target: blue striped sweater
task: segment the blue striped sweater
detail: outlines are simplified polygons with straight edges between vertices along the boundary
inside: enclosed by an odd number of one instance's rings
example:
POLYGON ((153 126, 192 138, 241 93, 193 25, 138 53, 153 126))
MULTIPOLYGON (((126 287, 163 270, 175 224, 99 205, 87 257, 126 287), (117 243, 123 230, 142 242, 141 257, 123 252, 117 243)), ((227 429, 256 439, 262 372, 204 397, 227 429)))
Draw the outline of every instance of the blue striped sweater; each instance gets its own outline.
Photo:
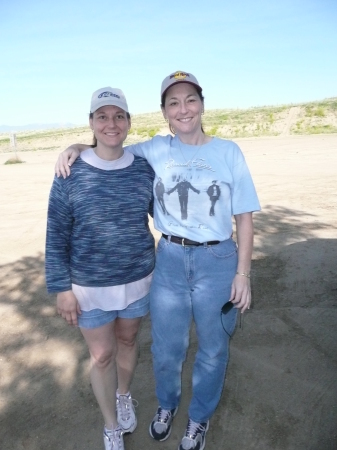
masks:
POLYGON ((48 292, 62 292, 71 289, 71 284, 94 287, 115 286, 139 280, 151 273, 154 267, 154 240, 148 225, 148 217, 153 201, 152 187, 155 173, 144 158, 136 157, 130 166, 122 169, 107 171, 91 166, 79 158, 73 163, 71 176, 65 179, 55 177, 49 197, 46 245, 46 279, 48 292))

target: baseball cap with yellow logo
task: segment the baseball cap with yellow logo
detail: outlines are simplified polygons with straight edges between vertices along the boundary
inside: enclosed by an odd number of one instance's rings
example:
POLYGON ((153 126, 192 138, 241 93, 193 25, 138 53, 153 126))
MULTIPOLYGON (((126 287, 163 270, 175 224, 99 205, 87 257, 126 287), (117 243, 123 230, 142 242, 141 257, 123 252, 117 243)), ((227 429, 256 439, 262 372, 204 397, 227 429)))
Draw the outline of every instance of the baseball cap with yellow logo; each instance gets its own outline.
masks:
POLYGON ((161 97, 166 92, 168 88, 175 84, 180 83, 188 83, 194 85, 200 93, 202 89, 200 85, 195 76, 190 73, 189 73, 182 71, 176 71, 171 74, 164 79, 161 86, 161 97))

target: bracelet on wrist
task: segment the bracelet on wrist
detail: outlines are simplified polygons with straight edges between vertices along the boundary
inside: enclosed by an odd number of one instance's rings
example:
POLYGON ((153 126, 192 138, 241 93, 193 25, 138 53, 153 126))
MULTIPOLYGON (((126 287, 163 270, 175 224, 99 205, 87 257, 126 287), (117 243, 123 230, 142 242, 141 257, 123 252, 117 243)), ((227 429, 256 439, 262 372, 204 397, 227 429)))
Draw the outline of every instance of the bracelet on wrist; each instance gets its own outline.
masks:
POLYGON ((251 275, 248 273, 240 272, 236 272, 237 275, 246 276, 244 277, 250 278, 251 275))

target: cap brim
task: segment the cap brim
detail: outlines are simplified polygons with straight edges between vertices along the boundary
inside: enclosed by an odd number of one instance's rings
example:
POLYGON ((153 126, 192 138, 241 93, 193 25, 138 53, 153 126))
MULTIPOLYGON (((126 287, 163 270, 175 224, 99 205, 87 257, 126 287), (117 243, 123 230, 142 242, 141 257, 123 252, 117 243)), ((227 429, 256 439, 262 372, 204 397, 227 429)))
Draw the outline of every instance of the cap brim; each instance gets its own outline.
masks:
POLYGON ((104 100, 103 101, 99 102, 93 107, 91 107, 91 111, 89 112, 93 113, 97 111, 99 109, 105 106, 115 106, 121 109, 126 112, 129 112, 127 107, 124 103, 116 101, 109 101, 111 102, 104 100))

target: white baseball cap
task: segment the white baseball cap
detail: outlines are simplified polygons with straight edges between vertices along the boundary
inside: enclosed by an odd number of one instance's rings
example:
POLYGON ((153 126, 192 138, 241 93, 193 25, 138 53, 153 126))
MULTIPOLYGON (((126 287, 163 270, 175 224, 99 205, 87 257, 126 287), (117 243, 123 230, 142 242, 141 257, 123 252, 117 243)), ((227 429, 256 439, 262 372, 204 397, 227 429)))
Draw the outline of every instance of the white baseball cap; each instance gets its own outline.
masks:
POLYGON ((91 114, 101 107, 110 105, 119 107, 128 113, 128 107, 124 93, 118 88, 105 87, 95 91, 92 96, 90 110, 91 114))
POLYGON ((161 97, 166 92, 168 88, 175 84, 180 83, 188 83, 194 85, 200 93, 202 89, 198 81, 195 76, 190 73, 189 73, 182 71, 176 71, 171 74, 164 79, 161 86, 161 97))

